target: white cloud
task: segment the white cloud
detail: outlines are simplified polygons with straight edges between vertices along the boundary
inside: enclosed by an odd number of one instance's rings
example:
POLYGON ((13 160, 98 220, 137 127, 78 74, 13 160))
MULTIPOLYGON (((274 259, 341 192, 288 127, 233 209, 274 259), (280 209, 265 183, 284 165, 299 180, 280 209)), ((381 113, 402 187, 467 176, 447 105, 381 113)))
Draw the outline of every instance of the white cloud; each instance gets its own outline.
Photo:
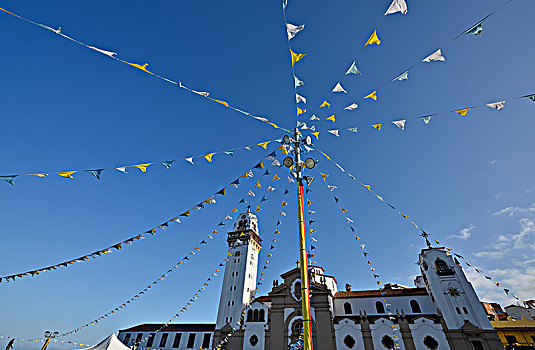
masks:
POLYGON ((459 231, 459 234, 449 236, 448 238, 456 238, 464 240, 466 240, 471 237, 471 231, 476 227, 473 225, 469 225, 468 227, 464 228, 459 231))
POLYGON ((496 160, 491 160, 490 163, 492 165, 494 165, 496 162, 496 160))

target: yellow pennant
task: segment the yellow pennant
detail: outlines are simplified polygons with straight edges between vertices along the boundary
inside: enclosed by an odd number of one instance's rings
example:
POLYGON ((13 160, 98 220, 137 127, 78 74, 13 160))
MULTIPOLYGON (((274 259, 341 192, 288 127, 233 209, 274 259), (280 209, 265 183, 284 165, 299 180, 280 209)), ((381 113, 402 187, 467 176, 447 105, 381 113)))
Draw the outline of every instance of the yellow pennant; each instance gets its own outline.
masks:
POLYGON ((218 233, 218 232, 215 228, 213 231, 210 232, 214 234, 217 233, 218 233))
POLYGON ((262 160, 261 162, 259 162, 257 166, 260 168, 258 169, 263 169, 264 167, 262 160))
POLYGON ((288 205, 288 202, 287 204, 284 200, 281 205, 281 207, 283 207, 287 205, 288 205))
POLYGON ((275 230, 274 234, 276 234, 280 233, 280 231, 276 230, 275 230))
POLYGON ((374 30, 374 31, 366 43, 365 46, 374 44, 379 45, 380 45, 381 41, 378 37, 377 34, 376 30, 374 30))
POLYGON ((321 155, 324 155, 327 159, 331 160, 331 158, 323 152, 321 151, 319 152, 323 154, 321 155))
POLYGON ((324 174, 320 172, 321 175, 324 180, 329 176, 328 174, 324 174))
POLYGON ((468 114, 467 113, 469 109, 470 111, 471 107, 463 109, 452 111, 456 113, 457 113, 462 116, 464 117, 468 114))
POLYGON ((398 213, 403 217, 407 219, 409 217, 405 215, 400 212, 398 213))
POLYGON ((315 229, 310 229, 310 233, 312 233, 317 232, 315 229))
POLYGON ((198 246, 194 248, 194 252, 195 250, 199 251, 200 249, 198 246))
POLYGON ((335 120, 335 114, 333 114, 333 115, 325 119, 328 120, 329 120, 333 122, 334 124, 335 120))
POLYGON ((341 208, 340 208, 343 213, 345 214, 347 211, 347 209, 341 208))
POLYGON ((363 98, 363 99, 370 98, 371 98, 376 101, 377 99, 377 97, 376 92, 378 91, 374 91, 364 97, 363 98))
POLYGON ((219 100, 214 99, 214 101, 215 101, 227 107, 229 107, 229 104, 227 102, 219 100))
POLYGON ((307 199, 307 203, 308 207, 309 205, 314 203, 314 201, 310 200, 307 199))
POLYGON ((270 142, 271 141, 266 141, 268 142, 265 142, 257 144, 259 146, 260 146, 266 150, 267 150, 267 147, 270 142))
POLYGON ((187 211, 181 214, 181 216, 186 216, 187 217, 191 214, 190 211, 190 210, 187 211))
POLYGON ((355 240, 360 241, 360 237, 356 236, 354 237, 357 239, 355 240))
POLYGON ((249 177, 247 173, 246 173, 242 175, 238 178, 243 178, 248 179, 249 177))
POLYGON ((212 201, 212 197, 211 197, 207 199, 202 202, 203 203, 210 204, 212 201))
POLYGON ((258 205, 254 212, 261 211, 262 210, 258 205))
POLYGON ((371 191, 371 186, 369 185, 363 185, 364 187, 371 191))
POLYGON ((277 180, 281 180, 280 179, 276 173, 272 181, 272 182, 277 180))
POLYGON ((212 162, 212 156, 216 153, 214 152, 215 153, 205 154, 207 155, 202 155, 202 157, 203 157, 210 162, 212 162))
POLYGON ((319 132, 312 132, 311 134, 314 135, 318 140, 319 138, 319 132))
POLYGON ((232 256, 231 252, 229 252, 228 251, 227 256, 232 256))
POLYGON ((232 212, 238 212, 237 208, 235 208, 230 211, 232 212))
POLYGON ((146 173, 147 167, 153 163, 147 163, 145 164, 132 165, 132 166, 137 168, 141 170, 144 173, 146 173))
POLYGON ((301 113, 302 114, 306 113, 306 109, 300 109, 298 106, 297 109, 297 115, 298 117, 301 113))
POLYGON ((307 54, 297 54, 290 50, 292 62, 292 66, 297 62, 301 60, 307 54))
POLYGON ((331 104, 326 101, 326 100, 320 105, 320 108, 327 107, 331 106, 329 105, 331 104))
POLYGON ((258 180, 253 187, 256 187, 261 188, 261 186, 258 180))
POLYGON ((267 123, 277 129, 281 128, 277 125, 273 123, 269 122, 267 122, 267 123))
POLYGON ((128 64, 134 67, 144 71, 148 73, 149 73, 153 74, 152 73, 146 69, 148 65, 148 63, 146 63, 142 65, 137 64, 133 63, 125 62, 128 64))
POLYGON ((277 149, 282 151, 280 152, 284 154, 288 154, 288 153, 285 147, 283 147, 285 146, 281 144, 282 145, 277 148, 277 149))
POLYGON ((73 179, 75 178, 71 175, 73 174, 77 172, 78 171, 70 171, 66 172, 59 172, 54 174, 56 174, 63 177, 73 179))
POLYGON ((383 124, 381 123, 379 124, 375 124, 369 125, 375 128, 379 131, 380 131, 383 124))
POLYGON ((436 243, 440 245, 441 244, 437 239, 433 239, 436 243))

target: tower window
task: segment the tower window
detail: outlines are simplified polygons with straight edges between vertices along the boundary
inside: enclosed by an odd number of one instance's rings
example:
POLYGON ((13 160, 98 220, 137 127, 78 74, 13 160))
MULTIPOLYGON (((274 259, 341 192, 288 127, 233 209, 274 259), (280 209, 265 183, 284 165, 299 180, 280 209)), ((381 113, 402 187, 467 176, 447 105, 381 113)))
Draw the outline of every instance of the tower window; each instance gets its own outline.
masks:
POLYGON ((190 333, 188 338, 187 347, 188 348, 194 348, 195 339, 196 335, 195 333, 190 333))
POLYGON ((235 254, 235 256, 240 256, 241 252, 242 251, 237 251, 235 254))
POLYGON ((125 337, 123 341, 123 345, 124 343, 127 347, 128 345, 129 340, 130 342, 131 333, 126 333, 125 337))
POLYGON ((345 302, 344 305, 344 311, 346 315, 348 315, 352 314, 352 307, 350 303, 349 302, 345 302))
POLYGON ((257 345, 259 340, 257 336, 254 334, 250 337, 249 341, 250 343, 253 347, 257 345))
POLYGON ((253 312, 252 310, 248 310, 247 315, 247 322, 252 322, 253 316, 253 312))
POLYGON ((148 340, 147 341, 147 347, 152 347, 154 341, 155 335, 155 333, 151 333, 149 336, 148 340))
POLYGON ((356 342, 354 338, 350 335, 348 333, 344 339, 344 344, 347 348, 351 349, 355 346, 356 342))
POLYGON ((475 350, 484 350, 484 348, 481 341, 471 341, 472 345, 474 349, 475 350))
POLYGON ((232 301, 232 306, 234 306, 234 301, 232 301))
POLYGON ((165 347, 167 342, 168 336, 170 334, 166 333, 162 333, 161 339, 160 340, 159 347, 165 347))
POLYGON ((439 345, 437 340, 431 336, 429 335, 428 335, 424 338, 423 342, 426 347, 431 350, 435 350, 437 349, 439 345))
POLYGON ((465 314, 468 314, 468 311, 466 307, 463 307, 463 310, 465 314))
POLYGON ((256 322, 258 321, 258 315, 259 317, 258 311, 256 308, 253 313, 253 321, 256 322))
POLYGON ((393 349, 395 345, 395 343, 393 339, 388 335, 386 335, 382 337, 381 342, 386 349, 393 349))
POLYGON ((204 349, 208 349, 210 346, 210 341, 211 337, 210 333, 205 333, 203 338, 202 347, 204 349))
POLYGON ((265 320, 265 312, 262 308, 259 312, 259 321, 264 322, 265 320))
POLYGON ((462 314, 460 309, 458 308, 460 307, 456 307, 456 310, 458 314, 462 314))
POLYGON ((176 333, 174 338, 172 347, 175 348, 179 348, 181 338, 182 334, 180 333, 176 333))
POLYGON ((438 259, 435 261, 436 271, 439 276, 446 276, 453 275, 454 273, 454 271, 449 267, 445 261, 441 259, 438 259))
POLYGON ((411 309, 413 313, 421 313, 421 309, 418 302, 415 300, 411 300, 410 303, 411 309))
POLYGON ((386 313, 385 312, 385 309, 383 303, 379 301, 378 301, 374 304, 376 305, 376 309, 377 313, 382 314, 386 313))
POLYGON ((138 344, 140 343, 143 336, 143 333, 138 333, 136 337, 135 343, 138 344))

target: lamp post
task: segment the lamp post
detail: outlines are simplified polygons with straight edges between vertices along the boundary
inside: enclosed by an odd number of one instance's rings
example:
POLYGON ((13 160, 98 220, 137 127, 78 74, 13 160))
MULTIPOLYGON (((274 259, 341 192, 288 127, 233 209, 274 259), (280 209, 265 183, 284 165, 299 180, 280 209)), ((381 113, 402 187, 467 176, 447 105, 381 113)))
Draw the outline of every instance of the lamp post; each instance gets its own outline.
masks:
POLYGON ((52 339, 58 336, 59 332, 57 331, 52 332, 47 330, 46 332, 45 330, 44 336, 46 339, 41 349, 41 350, 45 350, 52 339))
POLYGON ((294 129, 293 137, 286 135, 283 138, 283 142, 288 145, 292 142, 294 146, 293 153, 293 159, 290 155, 284 159, 283 164, 287 167, 294 170, 290 173, 296 178, 297 188, 298 218, 299 236, 299 249, 300 265, 301 287, 302 312, 303 320, 304 350, 312 350, 312 325, 310 311, 310 296, 308 266, 308 257, 306 243, 305 223, 304 214, 304 180, 308 185, 313 181, 313 177, 303 175, 304 168, 313 169, 316 163, 313 158, 308 158, 304 161, 301 160, 301 143, 311 145, 311 137, 309 136, 300 140, 301 134, 297 128, 294 129))

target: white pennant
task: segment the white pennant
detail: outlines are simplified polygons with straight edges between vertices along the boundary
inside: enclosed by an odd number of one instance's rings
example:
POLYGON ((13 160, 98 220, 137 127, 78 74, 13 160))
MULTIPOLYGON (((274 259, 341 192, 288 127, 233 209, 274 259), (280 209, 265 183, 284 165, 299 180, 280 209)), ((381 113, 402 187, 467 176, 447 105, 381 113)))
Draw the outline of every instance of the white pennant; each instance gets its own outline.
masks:
POLYGON ((408 11, 406 2, 404 1, 406 0, 393 0, 393 1, 386 12, 385 15, 392 14, 397 12, 401 12, 403 14, 407 14, 408 11))
POLYGON ((296 94, 296 103, 298 103, 302 102, 306 104, 307 103, 307 99, 304 97, 298 94, 296 94))
POLYGON ((314 149, 304 144, 303 145, 304 149, 305 148, 307 152, 310 152, 314 149))
POLYGON ((405 125, 406 121, 407 120, 399 120, 397 121, 396 121, 391 122, 401 129, 404 130, 405 125))
POLYGON ((328 132, 338 137, 339 137, 339 130, 328 130, 328 132))
POLYGON ((253 170, 249 170, 247 173, 247 174, 249 177, 253 177, 254 175, 252 171, 253 170))
POLYGON ((352 103, 352 104, 344 108, 344 110, 349 110, 351 111, 357 109, 358 107, 357 103, 352 103))
POLYGON ((488 107, 494 108, 498 110, 499 110, 503 109, 506 102, 505 100, 503 101, 501 101, 493 103, 487 104, 488 107))
POLYGON ((445 61, 445 57, 443 55, 442 57, 441 49, 439 49, 424 59, 423 62, 441 61, 445 61))
POLYGON ((118 167, 115 169, 124 173, 127 173, 126 168, 125 166, 121 167, 118 167))
POLYGON ((193 159, 193 157, 188 157, 190 158, 186 158, 184 159, 192 164, 194 164, 193 159))
POLYGON ((341 85, 339 81, 333 89, 332 92, 338 93, 336 92, 342 92, 347 93, 347 92, 341 85))
POLYGON ((100 49, 92 46, 86 46, 94 50, 106 55, 110 57, 113 57, 117 55, 117 53, 100 49))
POLYGON ((274 160, 271 165, 280 166, 280 162, 278 160, 274 160))
POLYGON ((268 191, 270 192, 275 191, 275 188, 271 186, 269 186, 267 190, 268 191))
POLYGON ((290 40, 294 38, 298 33, 304 29, 305 25, 296 26, 296 25, 289 23, 286 24, 287 28, 288 40, 290 40))
POLYGON ((248 190, 250 191, 246 194, 252 196, 254 197, 255 195, 253 191, 252 190, 248 190))
POLYGON ((328 188, 329 188, 331 192, 335 189, 337 188, 337 186, 329 185, 328 184, 328 188))
POLYGON ((316 117, 318 116, 312 115, 310 118, 310 120, 320 120, 320 118, 316 117))

